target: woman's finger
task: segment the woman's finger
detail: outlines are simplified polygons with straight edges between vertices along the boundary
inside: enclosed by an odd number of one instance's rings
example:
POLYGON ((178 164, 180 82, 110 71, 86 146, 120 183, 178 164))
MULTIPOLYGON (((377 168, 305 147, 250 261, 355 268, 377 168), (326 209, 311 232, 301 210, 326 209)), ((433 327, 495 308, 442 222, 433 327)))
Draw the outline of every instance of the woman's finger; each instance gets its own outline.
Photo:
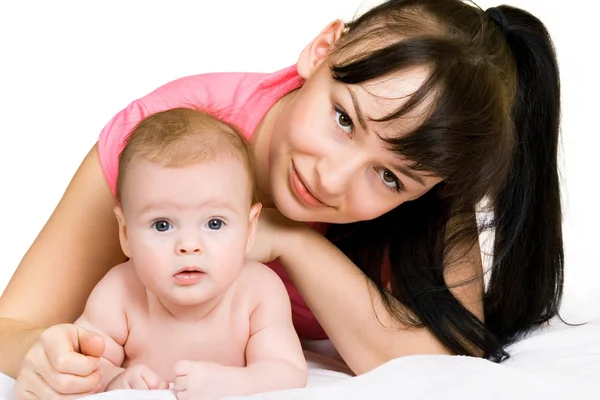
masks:
POLYGON ((70 337, 77 334, 77 329, 73 326, 72 331, 65 326, 58 326, 54 329, 50 328, 43 335, 40 339, 44 350, 53 368, 60 373, 83 376, 87 376, 95 370, 100 360, 95 357, 88 357, 75 351, 74 341, 78 341, 78 337, 70 337))
POLYGON ((85 396, 93 394, 93 392, 88 392, 73 394, 62 394, 56 391, 38 374, 33 371, 27 370, 22 378, 23 389, 22 394, 24 395, 23 399, 29 399, 33 398, 46 399, 74 400, 85 396))
POLYGON ((41 399, 33 393, 29 391, 25 391, 20 397, 17 397, 17 400, 28 400, 41 399))
POLYGON ((82 354, 94 358, 99 358, 103 356, 105 349, 105 340, 101 335, 83 328, 77 326, 78 342, 79 347, 77 350, 82 354))
POLYGON ((96 370, 89 375, 84 377, 76 375, 59 373, 52 365, 46 353, 41 346, 36 346, 32 351, 32 356, 27 361, 25 368, 36 373, 50 386, 58 393, 63 394, 79 394, 92 392, 98 386, 100 379, 100 371, 96 370))
POLYGON ((35 393, 30 390, 31 389, 27 384, 27 378, 26 380, 27 375, 23 376, 24 375, 20 375, 16 382, 14 388, 14 395, 17 400, 27 400, 40 399, 35 393))

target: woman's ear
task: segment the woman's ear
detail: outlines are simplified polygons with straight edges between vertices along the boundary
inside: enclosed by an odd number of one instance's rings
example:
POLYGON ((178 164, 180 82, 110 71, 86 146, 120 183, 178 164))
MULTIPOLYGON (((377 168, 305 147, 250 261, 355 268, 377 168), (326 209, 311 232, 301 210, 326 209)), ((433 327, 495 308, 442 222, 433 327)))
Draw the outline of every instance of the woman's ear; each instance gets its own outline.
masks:
POLYGON ((342 20, 335 20, 329 24, 322 30, 320 34, 309 43, 301 53, 297 63, 297 70, 299 75, 305 79, 308 79, 320 64, 327 56, 334 45, 341 37, 346 26, 342 20))
POLYGON ((127 229, 123 211, 120 205, 114 206, 114 212, 118 222, 119 230, 119 237, 122 250, 125 255, 129 258, 131 258, 131 253, 130 248, 127 237, 127 229))

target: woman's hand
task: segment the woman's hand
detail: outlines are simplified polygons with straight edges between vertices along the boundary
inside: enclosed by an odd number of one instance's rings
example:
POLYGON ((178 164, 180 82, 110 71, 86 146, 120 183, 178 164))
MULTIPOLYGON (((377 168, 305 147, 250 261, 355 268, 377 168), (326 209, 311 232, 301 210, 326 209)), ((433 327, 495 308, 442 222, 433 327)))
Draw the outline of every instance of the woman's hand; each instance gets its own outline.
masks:
POLYGON ((100 359, 104 352, 105 343, 103 337, 99 335, 72 324, 63 324, 50 327, 42 333, 38 341, 34 343, 25 357, 15 385, 15 395, 18 400, 31 399, 74 399, 95 393, 99 389, 100 377, 98 366, 100 359))
POLYGON ((280 257, 288 244, 290 239, 295 235, 302 234, 303 231, 311 228, 303 222, 292 221, 281 214, 277 209, 271 208, 263 208, 259 216, 259 221, 253 247, 247 257, 248 259, 262 263, 267 263, 280 257))

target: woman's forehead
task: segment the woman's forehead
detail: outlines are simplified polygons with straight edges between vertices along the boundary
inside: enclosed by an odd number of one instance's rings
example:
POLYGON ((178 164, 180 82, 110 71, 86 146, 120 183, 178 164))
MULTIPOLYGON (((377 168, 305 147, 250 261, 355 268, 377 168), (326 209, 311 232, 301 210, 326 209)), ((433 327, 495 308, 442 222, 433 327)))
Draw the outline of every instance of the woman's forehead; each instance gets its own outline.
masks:
POLYGON ((418 91, 427 79, 429 75, 429 70, 424 67, 419 66, 399 71, 384 77, 379 78, 356 85, 365 94, 361 94, 361 100, 371 102, 374 100, 378 100, 380 104, 386 104, 396 109, 402 106, 414 93, 418 91))
POLYGON ((425 99, 409 112, 389 121, 375 122, 387 117, 402 108, 421 87, 428 77, 428 69, 416 67, 409 70, 402 71, 386 77, 355 85, 346 85, 353 101, 361 111, 365 120, 370 127, 384 137, 389 136, 390 130, 394 132, 393 137, 397 137, 399 130, 413 130, 424 121, 430 110, 433 99, 425 99))

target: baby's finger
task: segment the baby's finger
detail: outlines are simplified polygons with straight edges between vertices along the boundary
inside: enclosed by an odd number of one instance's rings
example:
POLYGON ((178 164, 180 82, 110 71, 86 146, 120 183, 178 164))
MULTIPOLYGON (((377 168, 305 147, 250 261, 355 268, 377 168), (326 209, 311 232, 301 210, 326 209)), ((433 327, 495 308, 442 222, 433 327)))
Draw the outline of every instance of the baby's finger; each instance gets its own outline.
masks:
POLYGON ((173 371, 176 376, 183 376, 188 374, 191 368, 192 363, 190 361, 186 360, 182 360, 177 362, 176 362, 173 368, 173 371))
POLYGON ((159 387, 161 382, 161 378, 153 371, 148 368, 142 371, 141 370, 141 374, 142 380, 143 378, 146 383, 148 389, 153 390, 159 389, 159 387))
POLYGON ((189 377, 186 375, 182 376, 179 376, 175 379, 174 384, 174 389, 178 391, 183 391, 188 389, 189 383, 189 377))
POLYGON ((141 373, 132 374, 129 376, 127 380, 129 385, 131 389, 142 390, 148 390, 150 389, 143 376, 143 373, 139 372, 141 373))
POLYGON ((184 390, 182 391, 178 391, 176 392, 176 396, 178 400, 187 400, 191 398, 188 391, 184 390))
POLYGON ((127 389, 132 389, 131 386, 128 381, 128 378, 121 376, 119 376, 115 378, 108 384, 106 391, 118 390, 127 389))
POLYGON ((159 384, 157 390, 165 390, 169 389, 169 382, 165 381, 167 380, 160 379, 159 384))

